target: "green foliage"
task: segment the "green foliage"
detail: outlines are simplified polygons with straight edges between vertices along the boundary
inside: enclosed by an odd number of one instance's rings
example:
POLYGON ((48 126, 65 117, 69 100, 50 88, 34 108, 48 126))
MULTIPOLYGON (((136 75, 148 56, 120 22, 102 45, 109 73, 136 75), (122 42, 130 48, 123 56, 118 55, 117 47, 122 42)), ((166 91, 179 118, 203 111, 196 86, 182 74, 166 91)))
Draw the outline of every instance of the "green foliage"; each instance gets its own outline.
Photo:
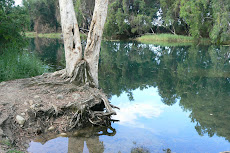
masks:
POLYGON ((76 0, 74 5, 75 5, 75 10, 76 14, 79 27, 85 29, 89 29, 93 13, 95 2, 95 0, 76 0))
POLYGON ((161 15, 163 19, 163 26, 171 32, 171 33, 176 34, 181 34, 186 35, 188 30, 186 24, 182 18, 180 16, 180 0, 160 0, 161 14, 161 15))
POLYGON ((202 32, 206 34, 209 32, 204 30, 209 30, 211 29, 207 28, 211 26, 211 22, 209 14, 210 11, 208 5, 208 0, 204 0, 198 1, 194 0, 190 1, 186 0, 181 0, 181 4, 180 15, 186 22, 190 27, 190 29, 189 29, 191 34, 194 38, 198 38, 202 36, 202 32))
POLYGON ((30 29, 35 31, 39 33, 53 32, 57 32, 60 27, 60 24, 58 20, 60 18, 58 6, 58 1, 54 0, 23 0, 23 4, 25 7, 27 11, 30 16, 30 29))
POLYGON ((105 30, 104 32, 106 37, 131 37, 136 35, 140 35, 144 33, 149 32, 151 27, 152 27, 152 23, 151 23, 154 17, 156 17, 156 13, 158 8, 156 1, 140 0, 131 1, 125 0, 113 0, 115 1, 111 1, 109 7, 108 12, 107 21, 105 25, 105 30))
MULTIPOLYGON (((212 42, 218 44, 229 43, 230 37, 230 19, 229 15, 230 11, 230 5, 229 0, 156 0, 109 0, 109 5, 107 19, 104 30, 104 36, 108 39, 123 39, 154 32, 170 32, 175 35, 186 35, 191 36, 198 41, 204 38, 210 38, 212 42), (155 24, 156 19, 159 17, 159 13, 162 18, 162 24, 155 24)), ((60 32, 60 18, 58 5, 58 1, 54 0, 22 0, 27 12, 30 14, 31 29, 39 33, 53 33, 60 32)), ((90 25, 93 13, 95 1, 93 0, 74 0, 74 4, 77 18, 80 29, 86 32, 90 25)))
POLYGON ((123 2, 125 2, 125 0, 121 1, 119 0, 117 0, 115 1, 109 5, 108 13, 107 18, 107 22, 106 20, 104 34, 107 37, 113 37, 119 35, 129 35, 130 33, 130 26, 127 21, 128 16, 127 11, 127 5, 123 2))
POLYGON ((213 43, 221 43, 225 42, 230 39, 230 19, 229 15, 230 11, 230 5, 229 0, 220 0, 222 1, 214 0, 178 0, 174 1, 170 0, 160 0, 163 14, 163 18, 165 25, 169 27, 173 27, 174 33, 178 27, 183 26, 185 31, 189 30, 189 34, 191 34, 195 39, 199 39, 203 37, 210 37, 213 43))
POLYGON ((28 22, 28 17, 24 8, 19 6, 14 6, 14 1, 12 0, 1 0, 0 3, 0 49, 2 50, 0 51, 1 53, 3 49, 1 49, 2 48, 13 45, 16 46, 21 46, 25 45, 25 41, 23 38, 24 33, 23 33, 27 26, 29 21, 28 22))
POLYGON ((3 81, 15 79, 30 77, 38 75, 48 71, 48 67, 44 65, 43 64, 36 56, 32 54, 27 51, 21 51, 14 47, 9 47, 11 48, 6 48, 0 58, 0 68, 1 66, 0 73, 0 81, 3 81))
POLYGON ((229 0, 212 0, 211 4, 213 9, 212 8, 213 14, 213 27, 211 30, 210 34, 210 38, 212 38, 213 42, 215 42, 220 43, 225 41, 230 40, 230 5, 229 0))

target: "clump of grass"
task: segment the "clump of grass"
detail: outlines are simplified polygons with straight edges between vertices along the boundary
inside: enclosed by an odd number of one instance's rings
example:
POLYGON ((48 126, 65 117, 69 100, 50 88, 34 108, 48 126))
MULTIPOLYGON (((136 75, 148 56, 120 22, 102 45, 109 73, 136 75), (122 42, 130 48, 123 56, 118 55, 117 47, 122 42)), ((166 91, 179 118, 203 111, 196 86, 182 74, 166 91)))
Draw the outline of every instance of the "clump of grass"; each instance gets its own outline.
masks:
POLYGON ((48 72, 49 68, 49 66, 45 65, 33 54, 32 54, 25 50, 18 50, 18 48, 11 47, 6 49, 5 50, 0 57, 0 68, 1 66, 0 73, 0 82, 14 79, 25 78, 34 76, 39 75, 43 73, 48 72))
POLYGON ((8 139, 4 139, 0 141, 0 145, 2 145, 6 147, 7 148, 9 149, 5 152, 8 153, 24 153, 20 151, 19 151, 15 149, 14 150, 14 146, 8 139))
POLYGON ((10 149, 12 150, 8 150, 7 153, 25 153, 20 151, 19 151, 15 149, 10 149))
POLYGON ((166 34, 161 34, 153 35, 147 34, 149 35, 145 35, 137 38, 136 40, 141 42, 144 43, 149 43, 153 44, 152 43, 156 44, 159 43, 157 44, 161 43, 160 44, 164 43, 171 44, 185 45, 186 43, 186 45, 196 43, 201 43, 201 44, 205 43, 209 43, 209 40, 207 39, 203 39, 203 38, 199 40, 200 41, 194 39, 193 37, 180 35, 166 34))

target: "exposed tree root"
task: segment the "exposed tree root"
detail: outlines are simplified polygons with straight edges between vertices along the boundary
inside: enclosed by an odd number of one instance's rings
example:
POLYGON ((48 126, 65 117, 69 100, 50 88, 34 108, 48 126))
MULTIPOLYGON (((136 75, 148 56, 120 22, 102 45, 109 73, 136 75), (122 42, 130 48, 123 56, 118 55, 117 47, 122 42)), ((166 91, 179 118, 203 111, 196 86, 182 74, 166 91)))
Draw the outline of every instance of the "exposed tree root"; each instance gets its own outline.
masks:
POLYGON ((89 84, 89 86, 94 87, 96 87, 95 83, 94 83, 92 75, 89 70, 89 66, 87 62, 84 60, 82 60, 76 67, 72 78, 71 78, 70 82, 75 84, 78 85, 82 85, 89 84))
POLYGON ((94 81, 93 80, 92 74, 91 74, 89 70, 89 66, 87 62, 85 60, 81 60, 76 66, 74 71, 72 75, 73 76, 67 76, 66 71, 65 69, 58 71, 53 73, 53 76, 61 76, 59 77, 63 78, 64 82, 69 82, 74 84, 78 86, 82 86, 86 84, 87 84, 91 87, 97 87, 94 81))
MULTIPOLYGON (((80 128, 85 127, 91 124, 94 125, 105 126, 109 126, 111 121, 111 115, 116 115, 116 112, 112 109, 115 108, 119 109, 118 107, 111 105, 106 96, 102 91, 96 88, 92 88, 87 84, 83 86, 79 87, 75 85, 67 83, 69 81, 59 81, 55 80, 54 82, 46 81, 42 81, 38 79, 35 81, 31 81, 28 85, 48 86, 52 88, 54 86, 66 86, 59 89, 58 93, 72 93, 76 91, 81 91, 87 93, 88 97, 84 99, 72 101, 57 107, 57 106, 53 105, 49 107, 45 107, 45 109, 41 108, 36 108, 28 110, 29 118, 32 119, 40 118, 43 120, 49 120, 52 116, 57 118, 62 115, 69 116, 70 119, 68 124, 65 128, 69 131, 75 128, 80 128)), ((82 69, 86 68, 86 62, 83 62, 79 68, 78 72, 82 73, 82 69)), ((59 75, 64 72, 63 71, 55 72, 52 77, 59 75)), ((49 78, 50 76, 45 75, 49 78)))
MULTIPOLYGON (((0 126, 8 138, 23 150, 25 150, 28 145, 24 145, 26 140, 33 140, 35 137, 43 135, 50 132, 56 135, 75 131, 90 127, 99 127, 103 129, 111 128, 111 122, 116 121, 111 119, 111 116, 117 113, 112 109, 114 108, 118 109, 118 107, 111 105, 103 91, 96 88, 90 87, 88 83, 83 86, 78 86, 60 77, 64 70, 50 74, 45 74, 32 78, 24 79, 14 82, 17 82, 20 92, 11 93, 17 98, 22 97, 15 104, 9 107, 11 111, 4 109, 8 112, 7 117, 0 126), (25 119, 25 123, 22 125, 16 122, 16 116, 22 114, 25 119), (18 96, 14 94, 19 94, 18 96)), ((86 68, 86 64, 82 63, 78 72, 83 73, 81 69, 86 68)), ((6 85, 4 87, 8 86, 11 91, 12 84, 6 85)), ((109 134, 104 130, 104 134, 109 134)), ((6 92, 9 88, 5 88, 6 92)), ((14 97, 11 101, 15 101, 14 97)))

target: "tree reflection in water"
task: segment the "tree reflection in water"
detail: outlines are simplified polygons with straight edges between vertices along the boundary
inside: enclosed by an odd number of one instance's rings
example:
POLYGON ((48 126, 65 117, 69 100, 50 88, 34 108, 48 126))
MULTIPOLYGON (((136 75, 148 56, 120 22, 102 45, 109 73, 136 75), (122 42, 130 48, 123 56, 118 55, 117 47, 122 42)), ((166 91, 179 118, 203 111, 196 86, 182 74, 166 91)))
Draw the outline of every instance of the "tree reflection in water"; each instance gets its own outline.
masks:
POLYGON ((97 137, 81 138, 83 137, 78 138, 80 137, 69 137, 68 149, 68 153, 82 153, 84 149, 84 142, 86 142, 87 147, 89 151, 89 152, 102 153, 104 152, 104 149, 103 142, 101 142, 100 143, 99 138, 97 135, 97 137))
MULTIPOLYGON (((207 134, 211 136, 215 135, 225 137, 229 142, 230 140, 229 126, 230 114, 229 112, 230 108, 230 66, 229 62, 230 56, 230 46, 176 46, 170 47, 147 44, 142 44, 135 42, 114 42, 106 41, 102 43, 102 49, 100 57, 99 72, 99 82, 100 86, 110 97, 114 95, 120 96, 124 92, 126 93, 130 100, 133 100, 133 91, 138 88, 142 90, 151 87, 157 87, 163 103, 169 106, 175 104, 177 99, 180 99, 180 106, 186 111, 191 111, 190 117, 192 122, 196 123, 195 130, 201 135, 207 134)), ((43 57, 44 54, 39 54, 43 57)))
POLYGON ((107 128, 104 128, 98 127, 96 128, 89 128, 78 131, 77 130, 74 134, 75 136, 73 137, 70 136, 69 138, 68 147, 68 153, 82 153, 85 147, 90 151, 88 152, 99 153, 103 153, 104 151, 104 147, 103 142, 99 140, 99 136, 102 135, 113 136, 116 134, 116 130, 111 127, 107 128), (112 131, 112 133, 109 133, 108 130, 112 131), (84 144, 85 141, 86 145, 86 146, 84 144), (77 135, 79 136, 76 137, 76 134, 77 135))
POLYGON ((113 42, 103 42, 99 78, 101 87, 110 95, 115 95, 119 96, 122 92, 126 92, 130 99, 133 100, 132 91, 138 88, 142 89, 150 87, 158 87, 158 92, 162 99, 162 102, 168 105, 172 105, 176 103, 176 99, 180 98, 180 106, 186 111, 191 111, 190 117, 192 122, 198 123, 195 127, 200 136, 206 133, 210 136, 216 135, 224 137, 230 142, 230 136, 228 127, 230 126, 230 112, 229 114, 230 107, 229 103, 230 89, 230 66, 229 62, 230 56, 230 46, 198 46, 166 47, 142 44, 137 43, 113 42))
MULTIPOLYGON (((74 131, 66 134, 65 136, 68 137, 68 153, 82 153, 83 151, 88 149, 89 152, 102 153, 104 152, 104 147, 103 142, 99 140, 99 136, 104 135, 109 136, 113 136, 116 134, 116 130, 114 128, 110 127, 102 127, 96 126, 98 127, 90 127, 74 131)), ((54 133, 50 132, 48 132, 35 137, 33 141, 37 143, 38 142, 42 144, 40 148, 35 145, 31 145, 30 143, 30 147, 28 149, 29 152, 39 152, 39 151, 43 152, 44 150, 47 152, 51 151, 52 152, 61 152, 61 150, 57 150, 58 146, 54 146, 56 148, 52 148, 54 144, 57 145, 55 142, 50 142, 50 144, 45 145, 48 141, 52 140, 51 141, 60 136, 54 133)))

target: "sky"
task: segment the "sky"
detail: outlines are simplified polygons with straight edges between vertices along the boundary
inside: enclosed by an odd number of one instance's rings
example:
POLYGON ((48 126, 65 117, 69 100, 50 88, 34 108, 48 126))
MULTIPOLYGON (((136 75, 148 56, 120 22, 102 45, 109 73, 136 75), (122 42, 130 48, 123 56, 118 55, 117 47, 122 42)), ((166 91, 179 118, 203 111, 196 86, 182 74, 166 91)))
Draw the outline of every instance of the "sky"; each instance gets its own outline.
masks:
POLYGON ((22 4, 22 0, 15 0, 15 5, 21 5, 22 4))

